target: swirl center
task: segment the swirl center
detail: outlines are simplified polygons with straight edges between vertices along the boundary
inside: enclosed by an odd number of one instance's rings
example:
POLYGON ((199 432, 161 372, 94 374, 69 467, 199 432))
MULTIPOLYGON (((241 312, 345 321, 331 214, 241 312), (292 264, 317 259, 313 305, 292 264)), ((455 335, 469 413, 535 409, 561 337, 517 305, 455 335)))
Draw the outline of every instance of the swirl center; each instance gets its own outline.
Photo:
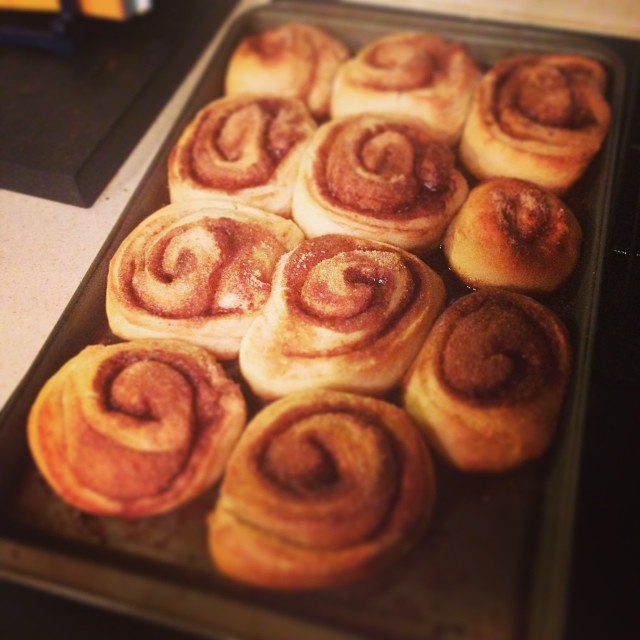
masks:
POLYGON ((416 40, 398 42, 397 41, 382 43, 372 48, 370 55, 366 59, 367 63, 373 67, 385 71, 385 86, 390 90, 407 90, 427 86, 433 81, 435 61, 427 49, 423 46, 417 46, 416 40))
POLYGON ((107 416, 106 431, 99 422, 98 429, 122 445, 135 450, 152 452, 171 451, 186 447, 189 442, 193 420, 192 398, 193 394, 191 386, 180 373, 168 365, 157 361, 142 361, 133 363, 122 370, 113 381, 109 400, 112 411, 117 412, 117 416, 107 416), (123 415, 132 419, 123 421, 123 415))
POLYGON ((132 278, 132 283, 136 293, 146 306, 157 314, 175 317, 202 315, 210 305, 209 277, 218 269, 227 250, 224 234, 215 233, 201 225, 187 225, 176 229, 150 244, 146 256, 146 267, 135 271, 132 278))
POLYGON ((491 206, 498 212, 500 225, 514 242, 529 242, 535 240, 548 229, 551 215, 549 203, 543 193, 525 188, 514 194, 508 194, 502 191, 496 191, 491 194, 491 206))
POLYGON ((361 313, 370 306, 374 295, 373 281, 355 277, 356 267, 352 256, 340 254, 315 266, 304 283, 301 294, 301 300, 306 313, 324 318, 351 318, 361 313))
POLYGON ((567 76, 558 68, 545 65, 538 65, 523 69, 521 75, 518 79, 519 89, 516 94, 517 105, 527 117, 545 126, 558 127, 567 127, 571 125, 574 108, 574 101, 571 89, 567 76))
POLYGON ((410 276, 405 265, 394 253, 354 251, 346 253, 340 253, 319 263, 313 267, 303 283, 300 301, 306 313, 324 319, 347 319, 354 318, 378 307, 383 307, 386 313, 391 314, 401 303, 410 292, 411 286, 410 276))
POLYGON ((336 506, 342 503, 346 508, 349 496, 378 506, 378 519, 396 490, 395 478, 397 462, 384 434, 379 428, 354 414, 336 409, 298 418, 269 442, 261 458, 260 466, 268 478, 293 499, 322 497, 336 506))
POLYGON ((348 126, 340 131, 333 142, 327 161, 327 184, 332 195, 339 201, 353 208, 366 211, 397 210, 410 205, 417 196, 419 184, 414 172, 415 149, 411 141, 404 132, 392 129, 368 128, 362 129, 356 126, 348 126))
POLYGON ((192 161, 194 174, 201 183, 216 186, 223 186, 230 190, 237 190, 266 182, 274 171, 274 162, 265 145, 270 119, 269 113, 260 104, 251 104, 239 108, 224 118, 205 117, 206 111, 201 119, 193 145, 192 161))
POLYGON ((457 392, 482 401, 496 400, 501 398, 522 399, 530 396, 543 385, 552 365, 553 357, 548 343, 542 331, 537 325, 515 309, 485 304, 474 312, 465 316, 451 332, 443 353, 443 373, 450 386, 457 392))
POLYGON ((296 495, 302 496, 319 494, 323 489, 331 488, 339 479, 338 471, 330 453, 320 438, 310 435, 301 437, 298 430, 294 429, 284 433, 274 441, 267 451, 264 461, 265 467, 272 478, 296 495))

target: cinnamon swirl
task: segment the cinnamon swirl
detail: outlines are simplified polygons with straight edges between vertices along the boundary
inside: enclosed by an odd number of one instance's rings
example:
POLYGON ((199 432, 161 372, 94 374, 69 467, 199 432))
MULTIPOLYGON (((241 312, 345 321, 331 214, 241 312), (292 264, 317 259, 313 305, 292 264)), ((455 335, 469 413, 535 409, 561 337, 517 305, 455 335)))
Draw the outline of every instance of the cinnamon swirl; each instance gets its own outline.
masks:
POLYGON ((610 124, 610 108, 603 94, 606 81, 606 72, 598 61, 574 54, 542 54, 517 56, 501 61, 486 73, 477 89, 460 143, 460 156, 467 168, 479 179, 501 176, 515 177, 531 181, 557 193, 565 192, 578 180, 602 145, 610 124))
POLYGON ((214 563, 224 574, 243 582, 275 589, 308 589, 337 586, 369 578, 408 552, 424 532, 432 513, 437 491, 431 457, 416 426, 402 409, 380 400, 340 392, 315 390, 293 394, 270 405, 252 420, 230 459, 216 507, 209 517, 209 546, 214 563))
POLYGON ((567 330, 557 316, 546 307, 529 297, 500 289, 489 288, 460 297, 440 315, 407 376, 403 391, 405 408, 425 431, 432 446, 454 465, 465 471, 504 471, 540 456, 547 448, 555 432, 570 373, 571 353, 567 330))
POLYGON ((230 95, 249 93, 264 93, 297 98, 304 102, 314 117, 321 119, 328 117, 333 84, 338 67, 351 55, 345 44, 324 30, 314 25, 295 22, 291 22, 246 37, 238 44, 229 61, 225 78, 225 94, 230 95))
POLYGON ((454 155, 448 146, 435 138, 424 123, 414 118, 389 114, 363 114, 338 119, 325 124, 318 129, 305 153, 294 190, 292 216, 309 238, 331 233, 339 233, 383 241, 419 254, 425 254, 438 246, 447 225, 466 197, 468 190, 467 182, 456 168, 454 155))
POLYGON ((144 340, 107 346, 95 345, 87 347, 65 364, 43 386, 30 412, 28 420, 28 440, 35 462, 53 491, 69 504, 85 512, 131 518, 161 513, 176 507, 212 486, 220 477, 230 452, 237 442, 246 420, 245 403, 238 386, 227 377, 212 355, 202 348, 177 340, 144 340))
POLYGON ((193 201, 166 206, 142 221, 121 244, 111 260, 107 279, 106 308, 109 325, 114 334, 124 339, 149 338, 180 338, 207 348, 223 360, 237 357, 240 340, 270 294, 272 274, 279 258, 303 240, 304 236, 293 222, 263 211, 224 201, 193 201))
POLYGON ((257 207, 290 218, 291 196, 302 152, 317 127, 304 105, 296 99, 261 95, 244 95, 217 99, 205 106, 185 128, 171 152, 168 161, 168 179, 171 202, 178 202, 206 198, 227 199, 257 207))
POLYGON ((313 388, 330 388, 361 393, 383 394, 397 385, 419 349, 445 300, 445 287, 440 277, 423 262, 411 254, 388 244, 336 235, 326 235, 305 242, 281 259, 274 274, 272 294, 241 342, 239 361, 241 373, 258 396, 271 400, 295 391, 313 388))
POLYGON ((474 90, 481 76, 481 71, 466 49, 459 43, 446 40, 433 34, 418 32, 400 32, 384 36, 370 43, 341 66, 336 77, 331 104, 332 118, 358 113, 377 111, 411 115, 421 119, 450 144, 457 142, 467 115, 474 90))
POLYGON ((514 178, 495 178, 475 187, 447 229, 443 245, 449 265, 462 281, 474 288, 496 286, 531 294, 552 291, 558 288, 573 271, 579 259, 582 235, 580 226, 571 210, 556 196, 541 187, 514 178))

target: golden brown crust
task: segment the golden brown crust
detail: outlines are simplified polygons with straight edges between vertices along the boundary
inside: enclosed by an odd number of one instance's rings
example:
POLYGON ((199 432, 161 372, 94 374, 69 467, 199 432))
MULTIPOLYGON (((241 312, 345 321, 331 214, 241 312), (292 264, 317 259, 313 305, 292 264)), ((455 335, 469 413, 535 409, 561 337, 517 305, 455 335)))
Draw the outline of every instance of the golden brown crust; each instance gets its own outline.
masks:
POLYGON ((551 292, 559 287, 574 270, 580 255, 582 235, 580 226, 571 210, 554 194, 531 183, 511 178, 495 178, 475 187, 449 226, 445 235, 443 246, 449 265, 463 282, 475 288, 495 286, 525 293, 551 292))
POLYGON ((467 115, 474 89, 481 76, 479 68, 467 51, 460 43, 445 40, 435 35, 421 32, 400 32, 384 36, 368 44, 353 58, 342 65, 337 75, 332 98, 331 110, 333 118, 356 113, 381 111, 408 115, 420 118, 436 133, 449 143, 454 143, 458 140, 467 115))
POLYGON ((416 253, 424 254, 438 246, 447 225, 466 197, 468 189, 466 181, 456 168, 454 155, 448 146, 435 138, 429 128, 421 121, 411 117, 380 113, 349 116, 329 122, 318 129, 305 153, 294 191, 292 216, 309 238, 331 233, 339 233, 383 241, 416 253))
POLYGON ((599 62, 579 55, 567 54, 519 55, 502 61, 486 73, 477 89, 460 143, 460 156, 467 168, 479 179, 503 176, 525 179, 558 193, 564 192, 576 182, 600 148, 610 124, 610 108, 603 95, 606 79, 605 70, 599 62))
POLYGON ((305 242, 282 259, 276 270, 271 297, 242 340, 239 359, 241 372, 254 391, 263 398, 276 398, 294 391, 318 387, 365 393, 382 394, 396 386, 419 349, 435 318, 444 305, 445 289, 441 278, 418 258, 391 245, 344 236, 326 235, 305 242))
POLYGON ((405 408, 425 431, 431 444, 454 465, 466 471, 502 471, 519 465, 542 454, 548 446, 555 431, 570 372, 571 352, 567 330, 557 316, 546 307, 529 297, 499 289, 489 288, 460 297, 440 315, 407 376, 403 391, 405 408))
POLYGON ((107 283, 106 310, 111 331, 123 339, 150 338, 179 338, 206 347, 220 358, 229 359, 237 357, 241 338, 268 298, 274 269, 279 258, 302 241, 305 237, 293 222, 256 209, 223 201, 193 201, 166 206, 142 221, 121 244, 111 260, 107 283))
POLYGON ((29 446, 38 467, 53 490, 67 503, 89 513, 133 518, 165 512, 178 506, 212 486, 220 477, 227 459, 246 422, 245 403, 238 386, 227 377, 212 355, 205 350, 181 341, 167 340, 142 340, 106 346, 96 345, 87 347, 64 365, 42 388, 31 410, 28 421, 29 446))
POLYGON ((304 105, 298 99, 261 95, 241 95, 215 100, 202 108, 185 128, 171 152, 168 162, 168 177, 171 202, 182 202, 202 198, 230 199, 234 202, 258 207, 285 217, 290 217, 291 195, 302 153, 317 126, 304 105))
POLYGON ((261 93, 298 98, 305 103, 314 117, 321 119, 328 117, 330 98, 337 69, 350 55, 348 48, 340 41, 322 29, 313 25, 296 22, 291 22, 244 38, 234 51, 229 61, 225 78, 225 94, 232 95, 247 93, 261 93))
POLYGON ((333 391, 308 391, 286 397, 268 406, 251 421, 230 460, 215 510, 209 516, 209 544, 214 563, 224 573, 240 581, 269 588, 298 589, 329 587, 362 580, 386 567, 414 545, 431 518, 436 494, 435 479, 430 455, 418 430, 403 410, 380 400, 333 391))

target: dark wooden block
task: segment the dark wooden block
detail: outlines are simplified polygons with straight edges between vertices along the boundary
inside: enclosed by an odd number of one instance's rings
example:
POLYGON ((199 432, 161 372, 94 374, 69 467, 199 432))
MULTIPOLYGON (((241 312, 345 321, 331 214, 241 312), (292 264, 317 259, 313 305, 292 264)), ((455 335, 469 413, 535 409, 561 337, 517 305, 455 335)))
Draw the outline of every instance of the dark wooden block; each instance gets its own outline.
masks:
POLYGON ((91 206, 195 62, 234 4, 236 0, 190 0, 183 2, 156 0, 152 12, 122 23, 78 17, 74 20, 70 30, 76 50, 68 55, 39 48, 6 44, 0 45, 0 187, 79 206, 91 206))

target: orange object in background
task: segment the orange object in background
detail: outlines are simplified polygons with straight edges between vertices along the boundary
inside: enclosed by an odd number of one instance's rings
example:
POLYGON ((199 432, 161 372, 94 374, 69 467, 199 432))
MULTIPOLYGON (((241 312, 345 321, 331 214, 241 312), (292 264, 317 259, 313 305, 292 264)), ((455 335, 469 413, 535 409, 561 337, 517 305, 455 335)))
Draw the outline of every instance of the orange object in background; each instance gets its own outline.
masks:
POLYGON ((35 11, 52 12, 59 11, 61 8, 60 0, 0 0, 0 9, 22 10, 35 11))
MULTIPOLYGON (((134 15, 144 13, 150 10, 153 5, 153 0, 77 0, 75 4, 78 11, 86 16, 116 20, 126 20, 134 15)), ((62 10, 62 0, 0 0, 0 9, 27 11, 56 12, 62 10)))
POLYGON ((88 16, 118 20, 125 20, 137 14, 144 13, 151 9, 153 5, 152 0, 78 0, 77 4, 80 12, 88 16))

